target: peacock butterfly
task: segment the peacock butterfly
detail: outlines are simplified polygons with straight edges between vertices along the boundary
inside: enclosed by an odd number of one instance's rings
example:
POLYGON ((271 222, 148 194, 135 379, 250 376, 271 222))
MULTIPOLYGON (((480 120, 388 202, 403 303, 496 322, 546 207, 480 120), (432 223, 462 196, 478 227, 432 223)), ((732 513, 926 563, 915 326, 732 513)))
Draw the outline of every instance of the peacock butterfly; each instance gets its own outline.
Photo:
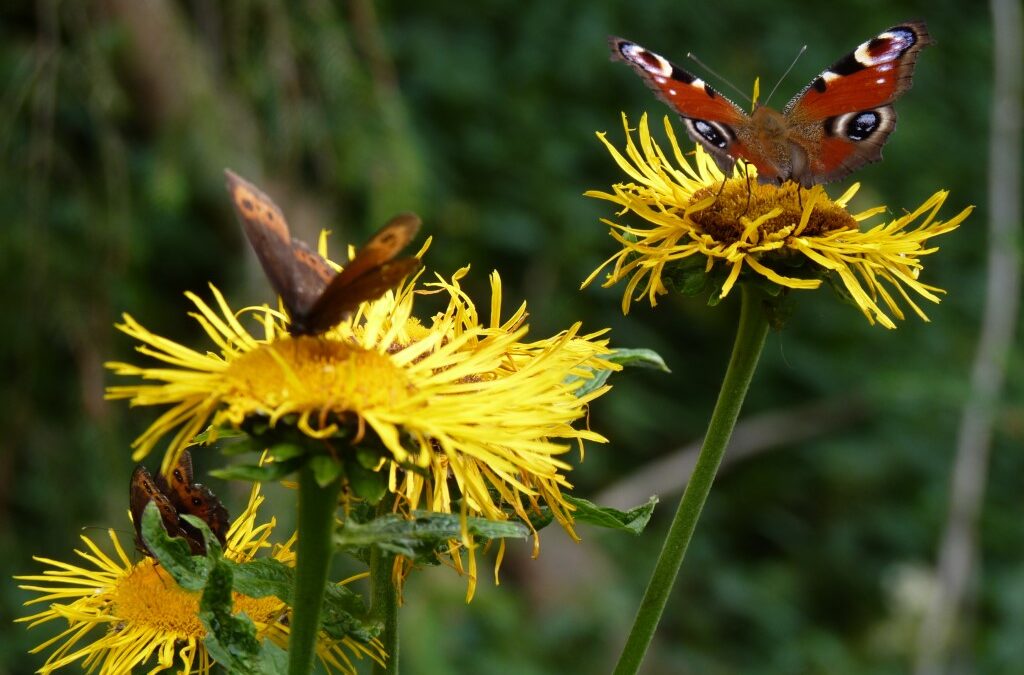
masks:
POLYGON ((729 176, 737 159, 743 159, 756 167, 760 181, 782 183, 790 179, 805 187, 841 179, 864 164, 880 160, 882 147, 895 126, 897 116, 891 104, 912 85, 912 77, 919 50, 932 43, 924 22, 914 21, 892 27, 863 43, 820 74, 788 103, 782 113, 757 103, 750 116, 703 81, 663 57, 632 42, 615 37, 609 39, 614 58, 629 63, 660 98, 679 113, 691 138, 709 151, 723 171, 729 176))
POLYGON ((224 546, 230 521, 226 508, 209 488, 199 483, 195 483, 191 455, 184 450, 168 481, 161 473, 154 478, 143 465, 136 466, 132 474, 130 484, 130 510, 136 533, 136 545, 139 550, 148 555, 152 556, 141 535, 142 514, 149 501, 155 502, 160 512, 165 529, 173 537, 180 537, 186 540, 193 555, 204 555, 207 551, 201 531, 180 518, 184 514, 197 516, 207 524, 220 543, 224 546))
POLYGON ((328 330, 358 308, 360 303, 377 298, 396 285, 420 265, 416 257, 396 258, 397 254, 414 238, 421 224, 419 217, 412 213, 398 214, 376 232, 340 272, 335 272, 326 261, 303 242, 292 237, 287 223, 279 207, 257 187, 226 169, 227 187, 236 213, 269 281, 282 300, 290 318, 289 330, 292 335, 318 335, 328 330))

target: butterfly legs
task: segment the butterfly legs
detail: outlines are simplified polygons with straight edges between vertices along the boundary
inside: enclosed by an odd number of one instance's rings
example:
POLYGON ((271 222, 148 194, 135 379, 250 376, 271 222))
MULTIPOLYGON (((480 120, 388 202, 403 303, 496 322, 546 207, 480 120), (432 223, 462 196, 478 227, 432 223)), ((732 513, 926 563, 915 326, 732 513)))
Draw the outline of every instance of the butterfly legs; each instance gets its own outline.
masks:
POLYGON ((749 166, 745 161, 741 165, 747 191, 747 197, 745 207, 741 215, 745 215, 749 210, 752 192, 752 188, 750 182, 749 166))

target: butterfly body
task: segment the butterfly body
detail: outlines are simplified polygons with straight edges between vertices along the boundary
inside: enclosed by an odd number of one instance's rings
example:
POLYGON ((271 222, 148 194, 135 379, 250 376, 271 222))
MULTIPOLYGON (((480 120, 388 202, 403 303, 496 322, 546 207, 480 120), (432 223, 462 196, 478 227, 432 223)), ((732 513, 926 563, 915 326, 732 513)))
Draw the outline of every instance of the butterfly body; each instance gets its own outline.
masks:
POLYGON ((253 184, 227 170, 227 186, 235 211, 269 281, 282 300, 289 315, 289 330, 292 335, 317 335, 332 328, 365 301, 375 299, 397 284, 420 265, 416 257, 396 258, 397 254, 415 237, 421 222, 415 214, 405 213, 394 217, 371 238, 341 272, 336 272, 326 261, 303 242, 292 237, 286 219, 278 206, 253 184))
POLYGON ((841 179, 861 165, 881 159, 881 149, 897 120, 891 103, 910 87, 918 51, 932 42, 923 22, 911 22, 890 28, 861 45, 826 69, 791 100, 781 112, 759 103, 749 115, 700 79, 656 53, 622 38, 609 38, 614 58, 629 63, 657 95, 683 117, 688 134, 711 153, 719 167, 730 175, 736 161, 741 159, 756 167, 760 181, 780 184, 790 179, 805 187, 841 179))
POLYGON ((170 536, 185 539, 193 555, 203 555, 206 551, 205 542, 199 530, 180 517, 185 514, 196 516, 205 521, 220 543, 224 545, 231 520, 225 507, 209 488, 199 483, 195 483, 190 453, 185 451, 172 471, 169 480, 160 474, 154 478, 144 466, 140 465, 135 468, 131 476, 129 502, 133 523, 136 530, 136 547, 144 553, 152 556, 141 535, 142 513, 150 501, 155 502, 162 518, 164 526, 170 536))

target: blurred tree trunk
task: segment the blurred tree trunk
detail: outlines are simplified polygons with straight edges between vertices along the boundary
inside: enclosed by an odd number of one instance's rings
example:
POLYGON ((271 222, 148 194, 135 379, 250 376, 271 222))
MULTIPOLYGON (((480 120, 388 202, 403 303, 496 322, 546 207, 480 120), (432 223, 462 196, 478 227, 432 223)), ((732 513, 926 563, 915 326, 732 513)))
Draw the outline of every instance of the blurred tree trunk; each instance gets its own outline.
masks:
POLYGON ((937 675, 944 672, 972 672, 969 631, 963 616, 971 603, 978 559, 978 528, 987 479, 992 432, 1017 327, 1020 296, 1021 161, 1022 73, 1022 15, 1019 0, 991 0, 994 39, 993 44, 994 77, 989 150, 989 262, 983 323, 972 372, 970 394, 962 413, 952 477, 948 519, 937 562, 937 584, 919 631, 915 669, 918 675, 937 675))

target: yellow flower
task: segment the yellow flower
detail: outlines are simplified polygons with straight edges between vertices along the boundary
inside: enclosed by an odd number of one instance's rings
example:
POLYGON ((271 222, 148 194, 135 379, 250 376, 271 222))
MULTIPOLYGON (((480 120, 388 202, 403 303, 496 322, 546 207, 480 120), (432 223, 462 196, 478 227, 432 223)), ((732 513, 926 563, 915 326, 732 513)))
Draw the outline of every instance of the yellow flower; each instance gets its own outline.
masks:
MULTIPOLYGON (((166 364, 155 368, 119 363, 107 364, 119 374, 159 383, 110 387, 108 397, 130 399, 133 405, 172 406, 136 440, 136 458, 148 454, 163 437, 173 434, 164 463, 172 462, 194 435, 208 425, 238 427, 254 416, 278 425, 285 418, 312 439, 328 439, 344 425, 357 429, 357 437, 371 430, 390 455, 376 470, 386 472, 400 513, 419 509, 505 520, 513 514, 523 519, 545 505, 571 534, 571 508, 561 491, 571 486, 564 473, 572 467, 562 456, 585 440, 604 442, 602 435, 572 425, 585 416, 589 402, 606 392, 607 385, 576 395, 596 369, 619 369, 602 358, 610 353, 602 331, 583 335, 579 323, 549 338, 526 342, 525 304, 503 319, 500 276, 491 274, 490 316, 484 319, 459 284, 469 270, 465 267, 448 280, 441 278, 416 290, 419 279, 361 307, 360 311, 323 336, 289 337, 280 314, 266 307, 244 309, 259 318, 260 336, 251 335, 215 288, 216 310, 191 293, 187 295, 199 310, 194 315, 214 343, 217 351, 195 351, 153 334, 127 315, 120 329, 142 343, 138 351, 166 364), (437 295, 446 308, 423 323, 411 316, 415 297, 437 295)), ((470 594, 476 578, 472 539, 467 532, 453 547, 466 546, 470 554, 470 594)))
MULTIPOLYGON (((132 563, 113 530, 108 531, 115 553, 112 558, 87 536, 80 537, 88 550, 76 550, 76 554, 87 562, 85 566, 39 557, 33 559, 49 567, 40 575, 17 576, 16 580, 33 582, 19 587, 41 594, 25 604, 50 603, 44 611, 16 620, 29 623, 30 628, 55 620, 64 619, 69 627, 32 650, 33 654, 59 644, 38 672, 49 673, 73 664, 84 672, 126 673, 155 659, 157 664, 147 672, 157 672, 176 667, 182 675, 210 673, 213 661, 203 645, 207 631, 198 617, 200 593, 182 589, 151 557, 132 563)), ((228 531, 224 557, 239 563, 253 559, 259 551, 272 548, 272 557, 286 564, 294 564, 291 543, 272 547, 268 540, 275 525, 275 520, 256 525, 257 510, 264 499, 255 485, 246 508, 228 531)), ((253 598, 235 592, 233 606, 254 621, 259 639, 267 638, 282 647, 288 646, 288 607, 275 597, 253 598)), ((362 644, 348 638, 338 642, 322 634, 316 651, 327 672, 356 673, 351 657, 384 661, 378 643, 362 644)))
POLYGON ((895 329, 892 317, 904 319, 896 295, 924 320, 928 319, 908 292, 937 303, 942 290, 919 281, 922 257, 938 250, 928 245, 931 238, 955 230, 973 209, 969 207, 945 222, 935 219, 949 192, 940 190, 913 211, 895 219, 861 229, 860 223, 887 210, 880 206, 853 215, 845 208, 859 188, 857 183, 838 199, 830 200, 821 185, 803 190, 790 181, 781 186, 757 184, 754 166, 738 164, 735 174, 727 180, 711 158, 698 144, 692 166, 683 156, 667 116, 664 122, 672 153, 671 158, 651 137, 645 113, 639 125, 639 148, 623 115, 627 138, 625 157, 601 133, 597 134, 631 182, 614 184, 612 192, 590 191, 585 194, 622 206, 619 215, 632 212, 648 223, 642 226, 627 226, 604 219, 621 248, 583 283, 586 287, 602 269, 613 263, 604 286, 628 279, 621 304, 625 314, 633 300, 646 296, 653 307, 659 294, 667 293, 666 279, 677 282, 684 271, 706 274, 718 281, 718 297, 723 299, 740 279, 762 279, 787 289, 812 289, 820 286, 824 277, 835 274, 845 291, 871 322, 895 329))

